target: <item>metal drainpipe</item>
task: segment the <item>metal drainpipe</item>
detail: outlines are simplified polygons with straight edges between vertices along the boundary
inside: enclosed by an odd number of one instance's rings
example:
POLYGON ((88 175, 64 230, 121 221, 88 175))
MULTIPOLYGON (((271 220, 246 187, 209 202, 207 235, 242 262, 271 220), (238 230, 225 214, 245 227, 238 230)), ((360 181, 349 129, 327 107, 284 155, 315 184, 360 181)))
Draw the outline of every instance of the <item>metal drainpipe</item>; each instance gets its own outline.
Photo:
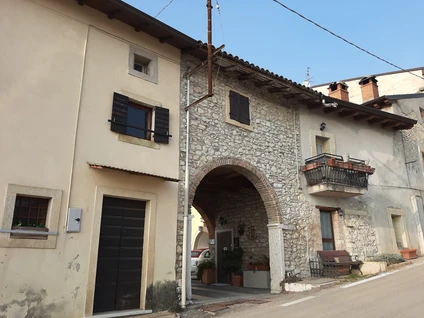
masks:
POLYGON ((298 153, 297 141, 296 128, 296 109, 293 108, 293 118, 294 122, 293 125, 293 129, 295 145, 295 149, 296 165, 296 178, 298 189, 301 189, 300 179, 299 172, 298 153))
MULTIPOLYGON (((191 110, 187 109, 186 114, 186 145, 185 149, 186 153, 185 162, 185 185, 184 190, 185 194, 184 199, 183 237, 182 270, 182 295, 181 304, 182 308, 186 308, 187 286, 187 257, 188 259, 187 242, 188 238, 187 231, 188 225, 189 193, 189 137, 190 111, 191 110)), ((186 106, 190 105, 189 101, 190 83, 190 76, 187 79, 187 89, 186 106)))

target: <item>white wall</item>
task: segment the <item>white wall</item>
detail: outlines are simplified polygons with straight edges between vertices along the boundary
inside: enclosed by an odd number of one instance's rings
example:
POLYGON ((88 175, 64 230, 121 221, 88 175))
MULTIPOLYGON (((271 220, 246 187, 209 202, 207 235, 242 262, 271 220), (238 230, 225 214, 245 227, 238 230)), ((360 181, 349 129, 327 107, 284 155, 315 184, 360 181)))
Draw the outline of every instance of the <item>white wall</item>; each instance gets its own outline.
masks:
MULTIPOLYGON (((302 159, 304 160, 312 156, 310 130, 318 130, 322 122, 327 123, 324 132, 335 134, 336 154, 341 155, 348 154, 354 158, 366 160, 370 160, 370 165, 375 168, 375 173, 369 177, 369 184, 368 191, 362 196, 345 199, 341 198, 321 197, 308 194, 306 181, 302 175, 302 182, 304 199, 314 206, 341 207, 353 214, 363 214, 370 218, 374 227, 380 252, 395 252, 389 225, 389 219, 387 208, 396 208, 405 211, 405 215, 411 246, 415 248, 419 248, 417 228, 412 212, 411 197, 415 194, 414 190, 409 189, 409 182, 405 163, 404 150, 401 133, 390 129, 384 129, 377 125, 371 125, 366 122, 359 122, 349 117, 343 118, 335 114, 325 114, 321 111, 300 108, 301 146, 302 159)), ((346 223, 347 219, 340 224, 346 223)))
MULTIPOLYGON (((119 171, 90 169, 87 161, 178 179, 179 102, 180 54, 178 50, 124 24, 86 6, 80 6, 76 1, 28 0, 3 0, 0 24, 1 69, 0 88, 0 107, 4 120, 0 130, 0 220, 4 219, 7 185, 13 184, 62 190, 57 241, 55 248, 0 248, 0 289, 6 291, 0 301, 8 318, 35 314, 54 317, 81 317, 92 314, 93 283, 96 267, 98 233, 100 225, 102 193, 131 198, 147 198, 149 207, 148 213, 149 222, 144 234, 148 250, 143 256, 143 288, 154 282, 168 280, 175 281, 177 202, 178 184, 161 179, 119 171), (156 103, 170 109, 170 143, 153 149, 119 141, 116 133, 110 131, 110 125, 107 121, 111 116, 113 92, 128 93, 156 103), (158 55, 159 76, 157 85, 127 74, 130 43, 158 55), (67 207, 82 208, 81 233, 65 233, 67 207)), ((0 234, 0 243, 10 241, 10 234, 0 234)))
MULTIPOLYGON (((410 94, 419 92, 420 88, 424 87, 424 80, 405 72, 383 75, 377 75, 379 91, 379 96, 398 94, 410 94)), ((362 77, 351 80, 344 80, 348 86, 349 96, 349 101, 354 103, 361 104, 363 103, 360 87, 358 84, 362 77)), ((312 88, 328 96, 328 84, 318 86, 312 88)), ((423 70, 416 70, 410 72, 419 76, 423 76, 423 70)), ((335 79, 336 82, 341 79, 335 79)), ((369 75, 364 75, 364 77, 369 75)))

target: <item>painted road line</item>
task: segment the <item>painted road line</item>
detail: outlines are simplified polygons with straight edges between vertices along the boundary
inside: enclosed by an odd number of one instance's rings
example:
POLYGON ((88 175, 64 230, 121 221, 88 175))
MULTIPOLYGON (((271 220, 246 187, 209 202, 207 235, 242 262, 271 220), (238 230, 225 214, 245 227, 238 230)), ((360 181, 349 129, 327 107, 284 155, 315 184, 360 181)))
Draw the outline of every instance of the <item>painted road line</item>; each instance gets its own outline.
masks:
POLYGON ((388 272, 381 274, 380 275, 369 278, 352 283, 339 287, 341 288, 348 288, 361 284, 366 283, 370 281, 378 279, 389 275, 393 274, 398 271, 391 271, 393 272, 388 272))
POLYGON ((280 306, 284 307, 288 307, 288 306, 303 302, 311 299, 315 298, 315 296, 310 296, 308 297, 302 298, 298 300, 287 303, 280 305, 280 306))
MULTIPOLYGON (((341 288, 347 288, 351 287, 377 279, 393 274, 398 272, 402 269, 400 269, 389 272, 386 272, 373 277, 356 282, 339 287, 341 288)), ((417 263, 409 265, 408 265, 404 268, 405 270, 408 269, 423 265, 424 265, 424 263, 417 263)))

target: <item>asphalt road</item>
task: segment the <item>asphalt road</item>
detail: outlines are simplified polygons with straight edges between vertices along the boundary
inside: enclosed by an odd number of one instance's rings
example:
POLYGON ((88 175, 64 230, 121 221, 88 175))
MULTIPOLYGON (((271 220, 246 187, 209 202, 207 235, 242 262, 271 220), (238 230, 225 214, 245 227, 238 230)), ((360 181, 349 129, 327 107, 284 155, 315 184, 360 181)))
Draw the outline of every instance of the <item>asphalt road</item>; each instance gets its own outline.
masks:
POLYGON ((292 318, 301 317, 325 318, 332 317, 354 318, 363 317, 368 318, 387 317, 424 317, 424 264, 422 263, 394 272, 390 272, 385 276, 381 276, 377 279, 360 281, 362 283, 355 285, 350 284, 312 291, 304 293, 281 295, 267 303, 253 306, 249 305, 240 305, 219 313, 219 317, 241 317, 246 318, 279 317, 288 317, 292 318))

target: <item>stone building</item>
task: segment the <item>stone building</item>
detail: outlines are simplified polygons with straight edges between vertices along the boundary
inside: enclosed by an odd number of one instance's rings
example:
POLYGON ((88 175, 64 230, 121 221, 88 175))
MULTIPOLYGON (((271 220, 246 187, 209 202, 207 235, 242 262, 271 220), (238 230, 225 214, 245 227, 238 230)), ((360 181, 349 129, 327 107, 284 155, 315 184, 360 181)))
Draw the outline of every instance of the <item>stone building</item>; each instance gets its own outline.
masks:
MULTIPOLYGON (((406 117, 331 98, 262 69, 231 55, 225 53, 215 59, 213 97, 190 108, 189 147, 189 201, 201 214, 207 225, 210 238, 210 247, 216 254, 218 282, 229 282, 222 267, 224 251, 240 245, 243 249, 243 270, 250 262, 258 263, 270 257, 271 292, 278 292, 286 271, 309 275, 309 260, 315 256, 318 249, 344 249, 363 258, 371 254, 399 251, 395 247, 399 236, 405 236, 404 246, 418 246, 417 224, 410 212, 410 192, 401 190, 406 186, 405 160, 400 131, 411 129, 417 121, 406 117), (327 175, 319 175, 319 181, 310 182, 310 170, 319 166, 321 172, 328 169, 316 164, 332 157, 337 164, 344 161, 342 155, 346 155, 346 167, 341 167, 339 178, 329 185, 327 175), (331 157, 313 158, 327 152, 331 157), (394 230, 396 226, 405 230, 401 232, 394 230)), ((182 67, 180 157, 181 178, 178 241, 181 249, 183 237, 182 225, 186 140, 186 106, 204 96, 207 90, 207 75, 205 69, 200 69, 188 78, 183 75, 198 66, 202 61, 189 55, 182 55, 182 67)))

